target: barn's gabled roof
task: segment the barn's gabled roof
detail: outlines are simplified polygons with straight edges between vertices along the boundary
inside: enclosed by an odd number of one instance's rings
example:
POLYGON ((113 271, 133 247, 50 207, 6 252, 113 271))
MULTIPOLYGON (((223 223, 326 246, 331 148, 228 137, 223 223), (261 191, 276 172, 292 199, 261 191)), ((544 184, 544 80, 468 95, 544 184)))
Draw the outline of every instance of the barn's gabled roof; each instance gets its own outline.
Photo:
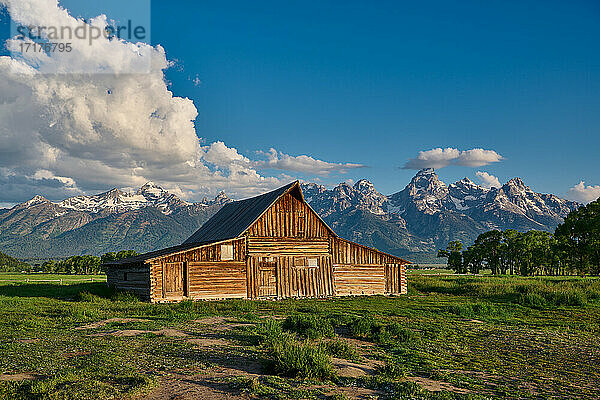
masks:
POLYGON ((283 187, 259 196, 226 204, 194 234, 184 242, 184 244, 195 243, 206 243, 232 239, 240 236, 249 228, 280 198, 285 194, 294 190, 302 201, 304 202, 298 180, 283 187))

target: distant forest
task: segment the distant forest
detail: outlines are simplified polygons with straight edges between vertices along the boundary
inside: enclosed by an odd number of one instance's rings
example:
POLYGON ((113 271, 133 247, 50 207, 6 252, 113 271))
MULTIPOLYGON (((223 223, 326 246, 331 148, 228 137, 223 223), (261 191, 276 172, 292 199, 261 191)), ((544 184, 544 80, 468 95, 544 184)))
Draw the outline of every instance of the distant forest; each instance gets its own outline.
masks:
POLYGON ((513 230, 500 231, 494 230, 481 234, 472 246, 465 249, 462 243, 458 241, 450 242, 446 249, 439 250, 438 257, 448 258, 448 267, 458 273, 467 273, 478 274, 484 269, 490 269, 493 274, 517 274, 525 276, 548 275, 579 275, 600 276, 600 199, 597 200, 570 213, 562 224, 558 226, 554 234, 543 231, 531 231, 523 233, 513 230))
POLYGON ((0 272, 15 272, 26 271, 30 272, 34 270, 47 273, 75 274, 88 275, 94 275, 102 273, 101 266, 103 263, 118 260, 137 255, 139 254, 132 250, 123 250, 123 251, 107 253, 100 257, 88 255, 78 256, 73 256, 63 260, 50 260, 43 263, 40 268, 35 268, 28 264, 1 253, 0 254, 0 272))
POLYGON ((21 261, 0 252, 0 272, 5 272, 20 271, 29 268, 29 265, 21 261))

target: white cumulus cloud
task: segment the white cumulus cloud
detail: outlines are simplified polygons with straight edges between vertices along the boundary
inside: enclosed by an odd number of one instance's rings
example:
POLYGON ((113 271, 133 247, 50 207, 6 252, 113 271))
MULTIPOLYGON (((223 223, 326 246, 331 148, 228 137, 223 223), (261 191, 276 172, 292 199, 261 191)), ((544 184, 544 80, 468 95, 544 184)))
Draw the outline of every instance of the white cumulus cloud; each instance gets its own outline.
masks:
POLYGON ((260 161, 255 165, 265 168, 269 168, 308 174, 325 175, 332 173, 345 173, 352 169, 365 168, 365 165, 353 163, 334 163, 316 159, 310 156, 306 155, 293 156, 280 152, 275 149, 271 148, 268 153, 261 153, 268 158, 264 161, 260 161))
POLYGON ((478 171, 477 170, 476 175, 481 182, 481 186, 488 189, 494 188, 498 188, 502 186, 498 178, 497 177, 486 172, 478 171))
MULTIPOLYGON (((191 99, 179 97, 169 90, 163 72, 171 66, 162 47, 101 37, 92 41, 72 39, 72 52, 21 52, 20 44, 30 39, 14 37, 6 43, 13 55, 0 57, 0 182, 3 186, 0 201, 6 202, 21 201, 39 192, 59 198, 78 192, 88 193, 113 187, 137 187, 148 181, 154 181, 177 193, 184 193, 193 199, 224 190, 234 196, 252 195, 286 183, 293 178, 283 173, 268 177, 259 172, 261 167, 321 174, 325 171, 342 171, 353 168, 354 164, 337 164, 316 160, 308 156, 277 155, 266 164, 253 161, 220 140, 206 146, 197 135, 194 122, 199 113, 191 99)), ((104 29, 109 22, 104 15, 85 21, 73 17, 54 0, 0 0, 0 6, 5 6, 14 22, 28 26, 63 26, 75 28, 82 25, 104 29)))
POLYGON ((586 186, 584 181, 580 181, 581 182, 569 189, 568 194, 571 199, 579 202, 586 203, 586 204, 596 200, 596 199, 600 198, 600 185, 593 186, 589 185, 586 186))
POLYGON ((457 148, 437 148, 425 151, 420 151, 416 157, 407 161, 402 169, 412 169, 419 170, 425 168, 433 168, 438 169, 453 165, 473 167, 478 167, 488 165, 492 163, 501 161, 504 157, 492 150, 486 150, 478 148, 462 151, 457 148))

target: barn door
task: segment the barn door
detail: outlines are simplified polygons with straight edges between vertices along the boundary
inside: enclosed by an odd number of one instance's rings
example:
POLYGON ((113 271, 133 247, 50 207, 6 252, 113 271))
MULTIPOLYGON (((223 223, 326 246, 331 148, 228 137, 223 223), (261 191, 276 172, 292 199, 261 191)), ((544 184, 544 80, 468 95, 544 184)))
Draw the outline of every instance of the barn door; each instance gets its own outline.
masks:
POLYGON ((184 262, 179 262, 177 263, 167 263, 163 264, 163 297, 176 297, 183 296, 184 294, 185 280, 184 262))
POLYGON ((263 298, 273 298, 277 296, 277 263, 273 257, 261 257, 260 261, 259 261, 257 278, 258 282, 258 297, 263 298))
POLYGON ((397 264, 387 264, 385 268, 386 270, 386 294, 400 294, 402 291, 402 279, 401 272, 402 274, 401 266, 397 264))

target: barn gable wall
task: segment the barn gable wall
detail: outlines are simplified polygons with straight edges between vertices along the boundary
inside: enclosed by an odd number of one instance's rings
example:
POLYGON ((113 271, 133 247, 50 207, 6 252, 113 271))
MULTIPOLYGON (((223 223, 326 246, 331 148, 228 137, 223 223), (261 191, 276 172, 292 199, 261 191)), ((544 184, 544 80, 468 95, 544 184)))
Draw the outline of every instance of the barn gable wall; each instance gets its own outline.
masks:
POLYGON ((288 192, 278 200, 247 230, 246 235, 250 237, 273 237, 296 238, 314 239, 319 238, 328 238, 331 234, 329 228, 324 224, 313 210, 296 196, 288 192))

